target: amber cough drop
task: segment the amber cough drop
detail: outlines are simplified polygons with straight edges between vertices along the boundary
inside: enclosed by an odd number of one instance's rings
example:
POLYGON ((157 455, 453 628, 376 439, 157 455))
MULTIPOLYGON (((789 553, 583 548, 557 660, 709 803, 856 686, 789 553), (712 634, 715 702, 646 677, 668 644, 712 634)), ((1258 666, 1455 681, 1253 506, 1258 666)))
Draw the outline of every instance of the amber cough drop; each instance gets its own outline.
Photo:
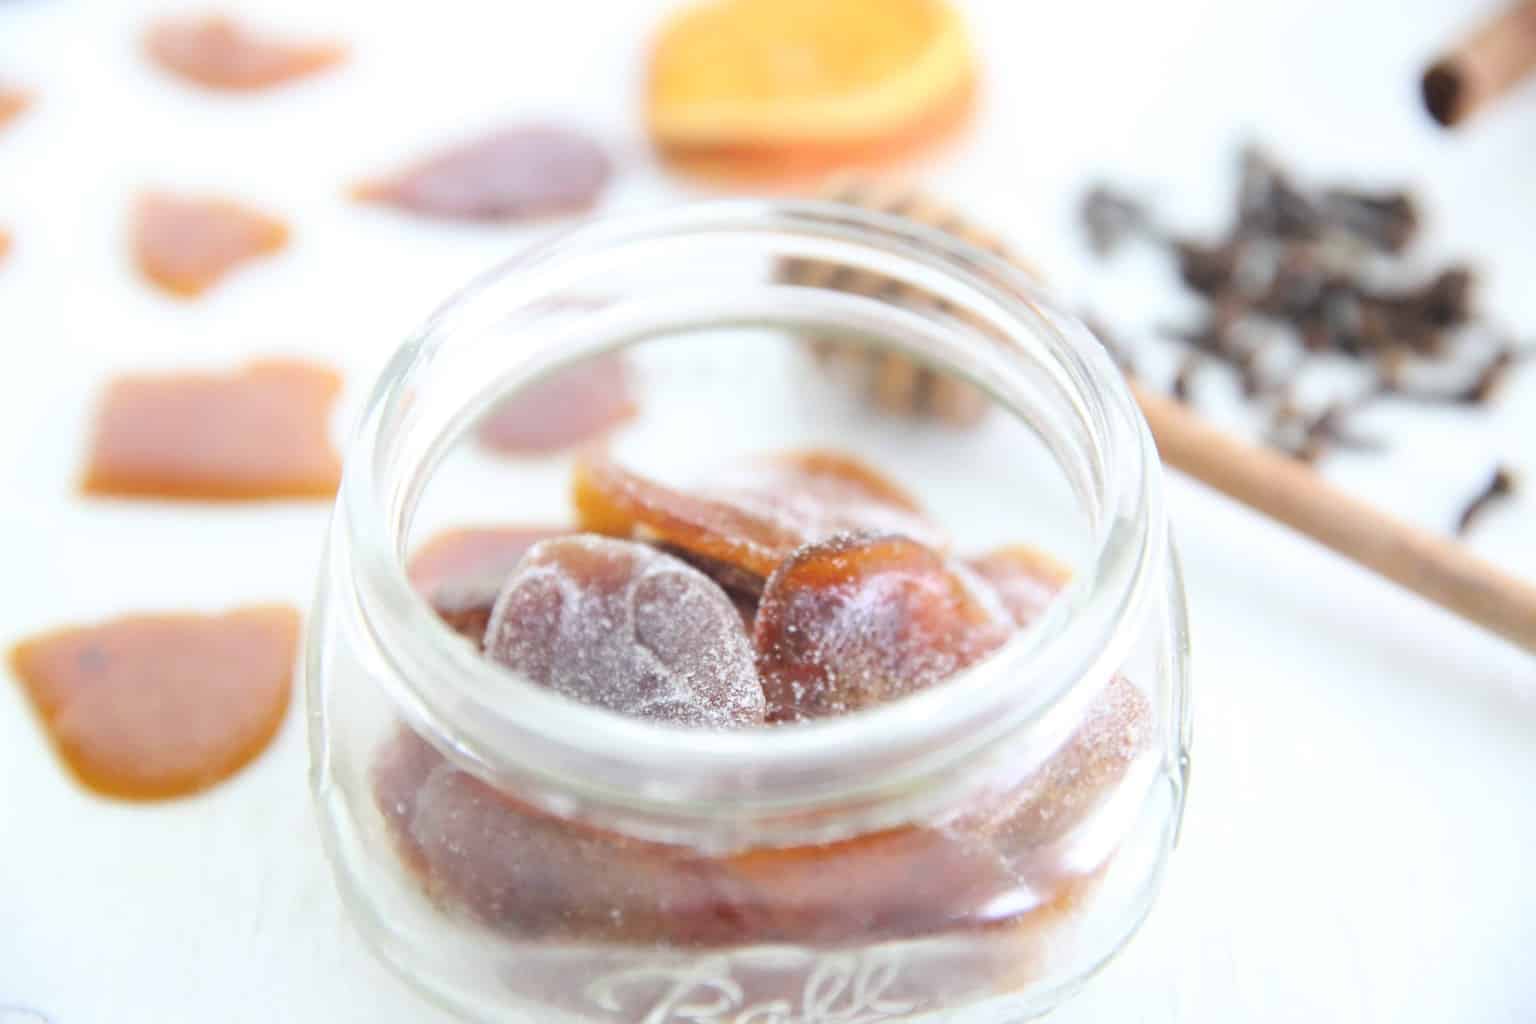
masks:
POLYGON ((219 198, 181 196, 153 191, 139 199, 134 216, 133 244, 138 267, 148 280, 165 291, 182 298, 198 297, 240 266, 283 249, 288 239, 288 228, 282 221, 241 203, 219 198))
POLYGON ((941 681, 985 656, 1005 641, 1010 627, 968 576, 933 551, 907 538, 846 536, 801 548, 769 577, 758 611, 754 632, 757 662, 772 721, 790 721, 848 713, 909 695, 941 681))
POLYGON ((632 395, 627 364, 619 354, 608 354, 568 367, 501 402, 480 425, 478 435, 485 447, 510 454, 537 454, 558 451, 598 438, 634 416, 638 408, 632 395))
POLYGON ((443 151, 389 176, 360 184, 353 190, 356 198, 428 217, 477 221, 521 220, 585 211, 597 201, 610 175, 610 160, 597 142, 579 133, 550 125, 524 125, 505 128, 443 151))
POLYGON ((218 616, 179 614, 129 616, 96 625, 63 629, 23 640, 11 651, 11 664, 64 762, 84 785, 107 796, 138 800, 169 798, 197 792, 228 778, 263 751, 275 734, 288 706, 300 628, 299 614, 289 607, 249 607, 218 616))
POLYGON ((693 491, 674 489, 629 471, 603 453, 591 452, 578 461, 574 474, 573 500, 581 527, 590 531, 657 541, 764 578, 799 547, 846 532, 897 533, 941 549, 947 543, 942 530, 928 520, 918 503, 899 486, 856 459, 831 452, 807 451, 751 459, 693 491))
POLYGON ((579 536, 545 541, 533 547, 501 589, 484 636, 487 656, 570 698, 632 716, 703 728, 733 728, 762 722, 765 704, 738 612, 719 586, 683 561, 644 545, 602 537, 579 536))
POLYGON ((32 104, 32 95, 27 91, 14 87, 0 85, 0 129, 2 129, 14 119, 27 110, 32 104))
POLYGON ((481 649, 493 604, 504 582, 533 544, 570 532, 559 527, 461 527, 437 533, 419 547, 409 561, 407 573, 415 589, 426 598, 440 617, 453 629, 481 649))
POLYGON ((330 497, 340 479, 340 460, 330 440, 330 415, 341 381, 327 366, 269 359, 230 373, 137 374, 120 376, 110 383, 99 406, 83 492, 98 496, 214 500, 330 497))
POLYGON ((251 91, 272 87, 303 78, 336 65, 345 57, 345 47, 333 42, 297 42, 261 34, 228 17, 217 15, 165 17, 153 23, 144 36, 145 53, 163 69, 201 87, 225 91, 251 91))

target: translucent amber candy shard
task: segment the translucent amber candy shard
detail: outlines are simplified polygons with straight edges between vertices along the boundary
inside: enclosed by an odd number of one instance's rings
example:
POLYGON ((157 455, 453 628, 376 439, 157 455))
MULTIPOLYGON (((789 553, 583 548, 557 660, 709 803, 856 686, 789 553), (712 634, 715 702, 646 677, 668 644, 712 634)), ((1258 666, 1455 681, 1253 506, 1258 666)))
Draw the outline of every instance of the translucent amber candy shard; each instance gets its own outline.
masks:
POLYGON ((169 798, 200 791, 229 777, 263 751, 280 727, 288 705, 300 628, 297 610, 263 605, 216 615, 177 614, 128 616, 97 625, 61 629, 23 640, 11 651, 11 664, 64 762, 83 785, 107 796, 138 800, 169 798))
POLYGON ((634 416, 638 409, 631 390, 627 364, 619 354, 607 354, 567 368, 500 403, 480 424, 478 435, 483 444, 494 450, 517 454, 537 454, 557 451, 599 438, 634 416))
POLYGON ((766 577, 799 547, 845 532, 898 533, 941 549, 948 541, 905 490, 858 460, 833 452, 807 451, 749 459, 693 492, 674 489, 627 470, 602 452, 589 452, 579 459, 574 472, 573 500, 581 527, 596 532, 655 540, 737 568, 758 577, 766 577))
POLYGON ((0 84, 0 129, 2 129, 14 119, 32 106, 33 97, 30 92, 17 87, 0 84))
POLYGON ((216 500, 330 497, 340 479, 340 460, 330 440, 332 406, 341 384, 339 375, 327 367, 303 362, 270 360, 253 363, 233 373, 136 374, 119 376, 110 383, 99 405, 83 491, 97 496, 216 500))
POLYGON ((354 190, 355 198, 430 217, 465 220, 498 221, 536 218, 585 211, 597 201, 611 173, 609 157, 595 141, 577 132, 549 125, 518 125, 497 130, 480 138, 451 147, 397 173, 358 185, 354 190))
POLYGON ((279 251, 286 245, 289 233, 285 223, 255 209, 228 199, 180 196, 162 192, 150 192, 140 198, 134 214, 133 245, 138 266, 147 279, 169 293, 186 298, 200 296, 236 268, 279 251))
POLYGON ((203 87, 228 91, 250 91, 272 87, 315 74, 342 62, 347 48, 335 42, 298 42, 262 33, 223 15, 165 16, 151 24, 144 36, 144 48, 150 59, 167 71, 203 87))

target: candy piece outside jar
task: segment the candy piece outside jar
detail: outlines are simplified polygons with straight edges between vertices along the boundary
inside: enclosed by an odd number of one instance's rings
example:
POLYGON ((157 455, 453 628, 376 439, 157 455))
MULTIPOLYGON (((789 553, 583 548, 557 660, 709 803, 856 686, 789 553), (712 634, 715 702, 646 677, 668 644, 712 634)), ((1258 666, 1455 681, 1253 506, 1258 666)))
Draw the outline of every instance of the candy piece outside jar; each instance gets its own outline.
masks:
MULTIPOLYGON (((470 428, 463 407, 483 407, 517 387, 511 370, 482 394, 459 394, 411 424, 391 415, 408 389, 419 399, 470 375, 433 362, 454 359, 453 337, 429 332, 382 383, 347 468, 308 662, 314 778, 324 832, 345 900, 372 946, 414 986, 471 1020, 519 1009, 537 1020, 646 1021, 685 980, 719 996, 722 1021, 780 1000, 789 1020, 814 1020, 868 998, 870 1020, 913 1021, 943 1011, 962 1021, 1006 1020, 1048 1008, 1126 939, 1148 907, 1177 825, 1184 762, 1182 611, 1149 447, 1128 403, 1108 400, 1109 436, 1061 454, 1106 468, 1118 458, 1131 464, 1130 483, 1093 494, 1095 519, 1126 531, 1117 547, 1092 550, 1053 615, 971 673, 944 684, 944 702, 924 694, 795 735, 728 733, 697 741, 518 691, 519 716, 512 721, 473 686, 503 680, 411 594, 399 562, 412 493, 427 473, 425 436, 470 428), (980 801, 1001 802, 1063 747, 1114 667, 1144 693, 1148 717, 1145 749, 1112 800, 1115 834, 1098 859, 1062 857, 1056 843, 1044 868, 1020 856, 1003 865, 951 824, 980 801), (566 822, 542 837, 579 852, 535 861, 544 872, 602 865, 562 884, 591 893, 585 921, 553 898, 525 913, 474 913, 449 882, 425 886, 375 785, 391 743, 415 746, 403 775, 438 773, 434 789, 460 800, 460 816, 566 822), (665 867, 639 884, 614 871, 604 845, 615 843, 665 867), (624 791, 624 776, 643 776, 687 800, 624 791), (930 857, 967 867, 915 873, 924 886, 894 884, 930 857), (600 731, 609 758, 580 736, 600 731), (1003 682, 1039 697, 1029 708, 1003 682), (689 888, 666 880, 681 863, 689 888), (843 912, 862 897, 870 910, 843 912)), ((732 299, 738 313, 771 318, 786 296, 769 293, 762 260, 824 254, 833 235, 849 260, 869 255, 960 281, 951 291, 994 317, 1047 340, 1026 357, 1077 360, 1108 383, 1085 335, 1025 282, 1003 279, 1028 299, 1014 307, 984 300, 995 281, 972 285, 973 257, 953 261, 943 243, 834 206, 754 203, 705 206, 662 218, 591 227, 526 258, 515 269, 527 294, 551 265, 568 273, 595 252, 643 264, 683 237, 697 250, 757 248, 754 275, 732 299)), ((499 302, 505 267, 438 319, 466 330, 499 302)), ((1013 357, 973 330, 960 340, 1003 365, 1013 357)), ((395 800, 409 803, 424 787, 405 782, 395 800)), ((1002 392, 1000 402, 1021 406, 1028 395, 1002 392)), ((986 548, 956 538, 964 555, 986 548)), ((817 308, 818 321, 843 308, 817 308)), ((508 366, 525 353, 499 353, 508 366)))

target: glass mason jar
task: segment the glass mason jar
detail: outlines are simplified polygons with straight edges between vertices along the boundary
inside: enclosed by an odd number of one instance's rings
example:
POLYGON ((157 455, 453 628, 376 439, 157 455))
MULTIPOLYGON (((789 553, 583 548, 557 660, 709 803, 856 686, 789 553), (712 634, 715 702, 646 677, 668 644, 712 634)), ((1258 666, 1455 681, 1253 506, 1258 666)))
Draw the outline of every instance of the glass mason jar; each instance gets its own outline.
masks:
POLYGON ((586 1024, 875 1024, 879 1022, 1015 1022, 1050 1010, 1120 948, 1147 914, 1179 827, 1187 767, 1186 625, 1181 586, 1165 520, 1157 453, 1125 384, 1098 342, 1012 265, 928 228, 835 204, 749 201, 706 204, 578 228, 492 271, 449 302, 397 354, 379 381, 346 461, 307 651, 312 781, 324 836, 344 900, 368 944, 419 991, 470 1020, 586 1024), (1062 568, 1025 625, 995 652, 934 687, 857 713, 789 725, 716 732, 624 717, 552 692, 481 656, 412 589, 406 554, 443 524, 558 522, 567 516, 569 455, 499 458, 473 444, 474 427, 495 405, 569 365, 619 350, 628 362, 639 415, 610 439, 622 461, 671 480, 748 451, 816 446, 848 449, 918 493, 964 555, 1026 542, 1062 568), (981 424, 965 427, 873 409, 857 381, 896 369, 972 389, 993 406, 981 424))

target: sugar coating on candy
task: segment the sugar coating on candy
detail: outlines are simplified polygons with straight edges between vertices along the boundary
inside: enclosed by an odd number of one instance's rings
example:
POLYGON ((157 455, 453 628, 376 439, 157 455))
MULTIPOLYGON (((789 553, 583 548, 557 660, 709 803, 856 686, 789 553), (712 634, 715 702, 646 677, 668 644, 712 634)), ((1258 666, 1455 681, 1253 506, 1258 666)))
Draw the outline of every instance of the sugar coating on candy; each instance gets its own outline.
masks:
POLYGON ((408 562, 407 573, 412 585, 421 593, 429 595, 444 585, 493 580, 499 586, 518 564, 529 549, 538 542, 570 533, 569 528, 549 526, 468 526, 450 528, 434 534, 415 549, 408 562))
POLYGON ((807 544, 846 532, 902 535, 939 550, 949 543, 943 530, 927 518, 919 502, 907 491, 860 460, 836 451, 808 450, 755 457, 737 463, 714 475, 700 491, 704 496, 728 503, 797 532, 807 544))
POLYGON ((424 596, 446 624, 482 650, 485 632, 496 597, 505 581, 530 547, 542 540, 566 534, 570 531, 557 527, 459 527, 436 533, 420 546, 411 557, 406 570, 415 589, 424 596))
POLYGON ((244 204, 221 198, 150 192, 139 198, 134 215, 133 246, 139 269, 149 281, 173 295, 189 298, 203 294, 236 268, 279 251, 287 244, 289 232, 284 222, 244 204))
POLYGON ((1123 778, 1150 740, 1153 717, 1150 701, 1137 686, 1117 675, 1091 703, 1082 721, 1063 746, 1033 774, 1011 792, 983 828, 1006 854, 1017 856, 1060 839, 1086 819, 1123 778))
POLYGON ((415 733, 401 726, 380 748, 373 765, 374 799, 403 859, 438 904, 510 935, 692 947, 721 947, 749 942, 842 943, 927 934, 985 916, 987 906, 1015 886, 1014 874, 986 836, 912 825, 828 844, 758 849, 712 859, 687 849, 633 838, 552 816, 501 793, 451 764, 415 733))
POLYGON ((682 561, 643 544, 585 535, 544 541, 531 548, 498 597, 484 636, 487 656, 568 697, 627 715, 701 728, 733 728, 762 722, 765 700, 754 669, 752 650, 736 609, 718 585, 682 561))
POLYGON ((846 536, 801 548, 769 577, 756 617, 754 643, 770 721, 789 721, 848 713, 906 696, 939 682, 985 656, 1004 642, 1010 629, 1001 609, 964 569, 910 538, 846 536))
POLYGON ((858 460, 837 453, 812 451, 759 457, 719 475, 703 488, 690 492, 668 487, 627 470, 603 453, 589 452, 577 461, 573 481, 573 499, 582 528, 618 536, 637 536, 680 547, 693 554, 736 567, 758 577, 766 577, 796 549, 843 532, 894 532, 942 549, 947 540, 908 493, 858 460))
POLYGON ((151 60, 168 71, 205 88, 234 91, 254 90, 279 85, 329 68, 344 59, 345 47, 332 42, 294 42, 260 34, 226 16, 216 15, 161 17, 145 33, 144 48, 151 60))
POLYGON ((557 126, 533 124, 507 127, 440 152, 392 176, 359 185, 353 192, 356 198, 431 217, 489 221, 522 219, 585 211, 595 203, 611 175, 610 159, 600 145, 585 135, 557 126))
POLYGON ((1015 887, 1015 878, 1003 858, 983 838, 919 825, 910 825, 828 844, 760 849, 726 858, 721 864, 723 901, 742 922, 749 940, 815 943, 859 942, 929 934, 980 918, 986 906, 1015 887))
POLYGON ((713 888, 704 877, 700 859, 689 850, 630 838, 554 817, 513 799, 453 765, 413 732, 402 726, 380 749, 373 768, 374 798, 407 865, 421 877, 428 893, 441 907, 466 914, 501 932, 522 937, 562 937, 592 941, 663 942, 672 945, 720 944, 735 936, 730 920, 715 911, 713 888))
POLYGON ((628 365, 619 354, 610 353, 567 367, 500 402, 481 423, 477 433, 482 444, 494 450, 517 454, 535 454, 556 451, 598 438, 635 415, 637 407, 630 389, 628 365))
POLYGON ((967 560, 968 566, 985 581, 999 598, 1016 624, 1021 628, 1034 620, 1070 580, 1070 570, 1044 553, 1029 545, 1011 545, 967 560))

